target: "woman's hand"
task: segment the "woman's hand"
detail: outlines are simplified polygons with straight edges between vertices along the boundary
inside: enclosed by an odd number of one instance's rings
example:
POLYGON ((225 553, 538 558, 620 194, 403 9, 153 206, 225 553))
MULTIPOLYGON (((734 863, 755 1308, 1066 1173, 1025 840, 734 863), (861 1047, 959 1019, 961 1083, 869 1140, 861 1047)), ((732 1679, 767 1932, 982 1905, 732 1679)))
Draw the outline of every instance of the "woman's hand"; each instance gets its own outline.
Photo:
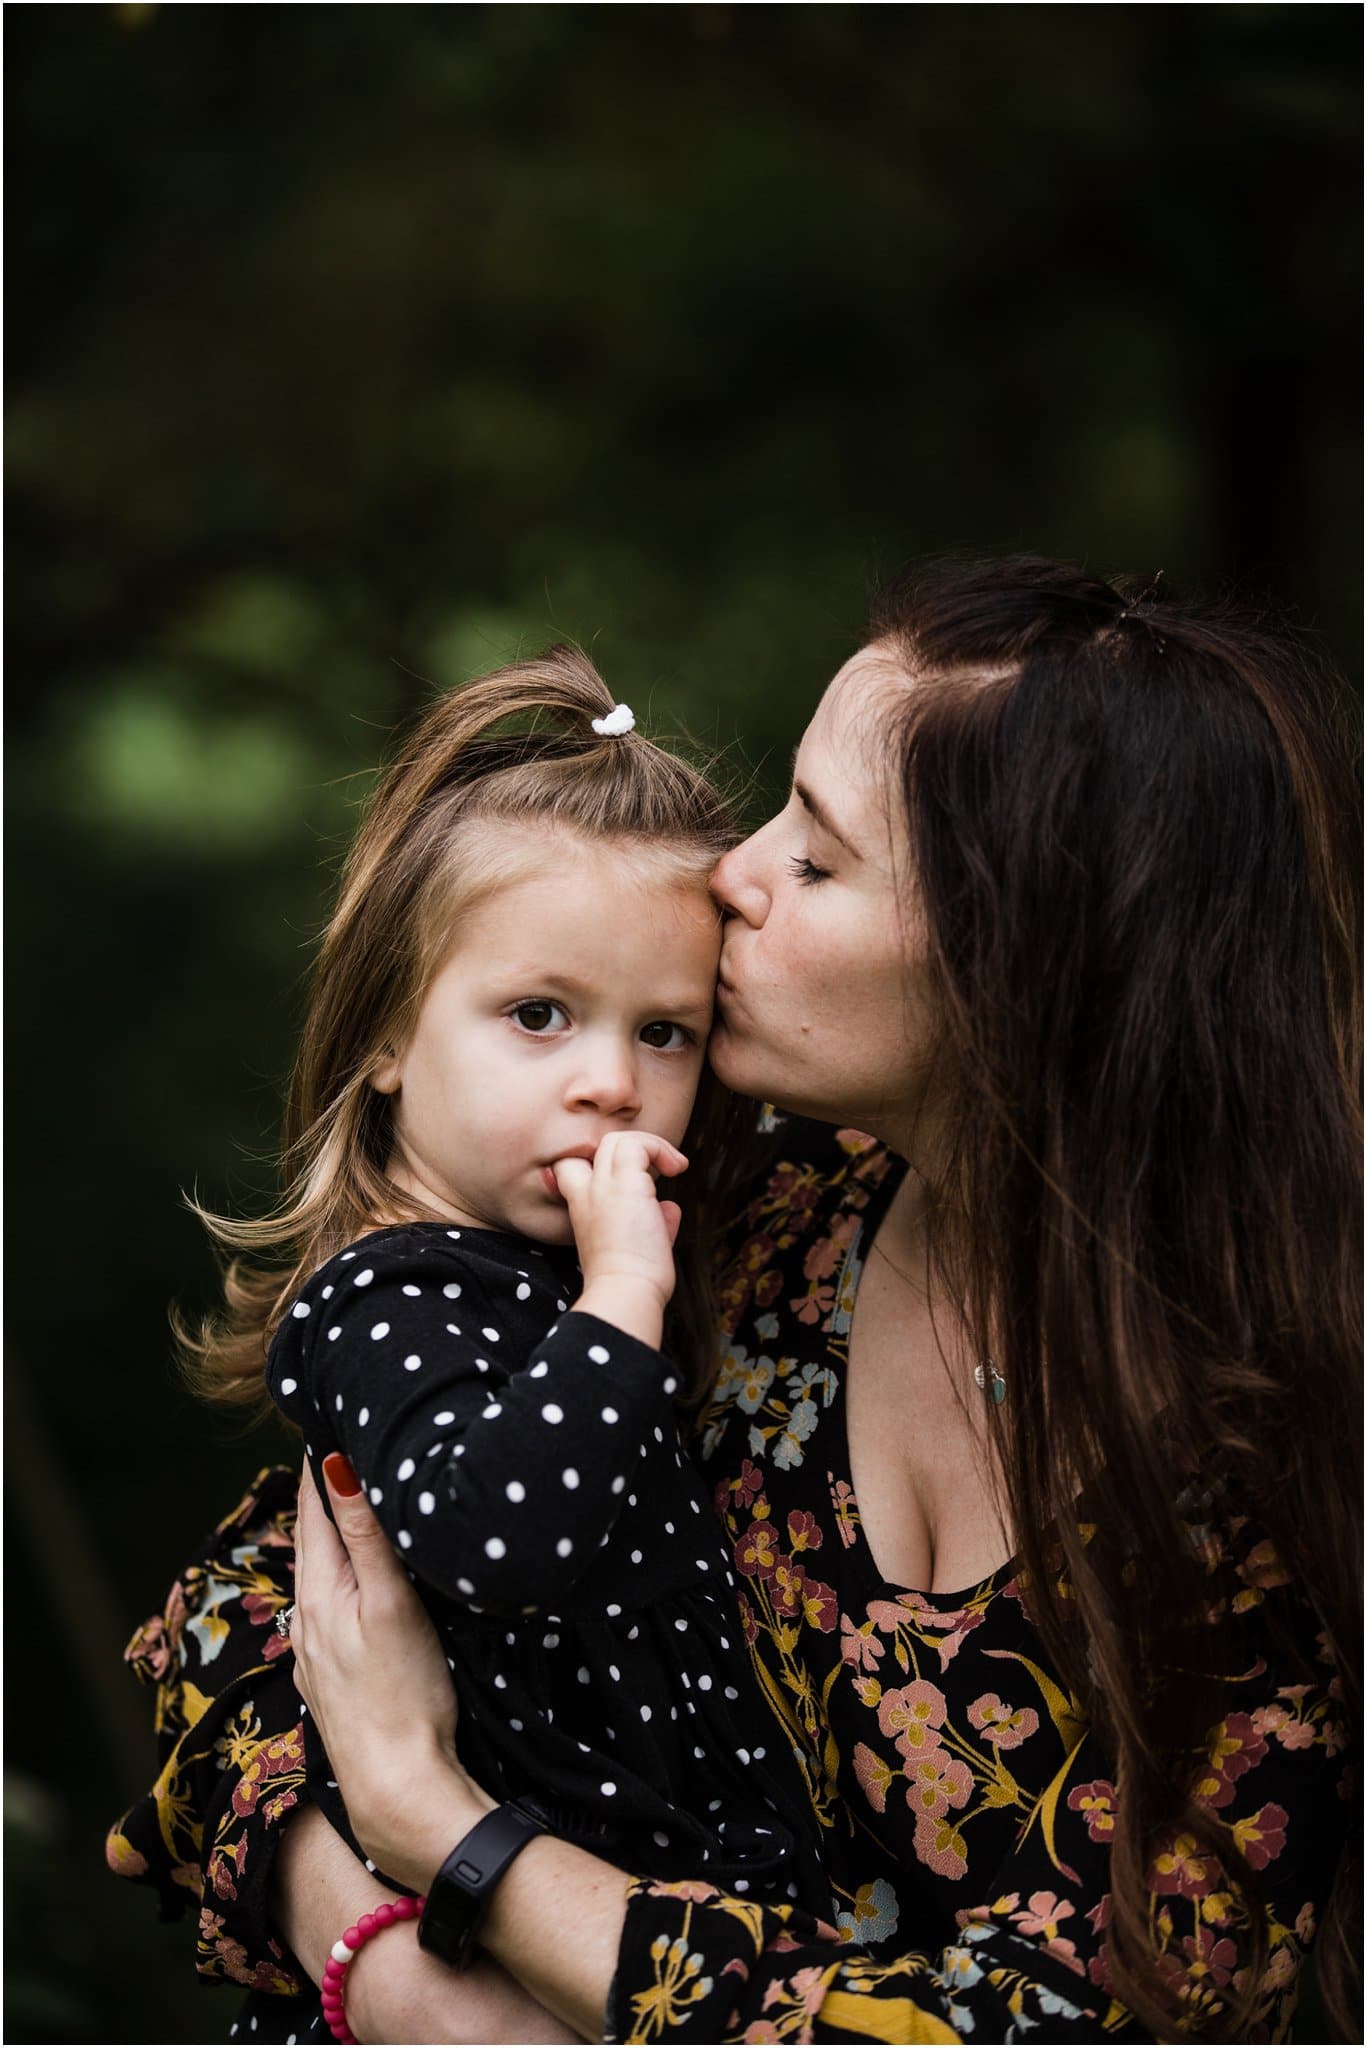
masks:
POLYGON ((659 1345, 665 1307, 673 1293, 676 1278, 672 1249, 680 1223, 680 1205, 657 1197, 656 1175, 675 1176, 687 1170, 687 1157, 668 1141, 646 1132, 622 1131, 607 1134, 599 1144, 592 1163, 576 1158, 561 1159, 553 1170, 568 1208, 585 1285, 576 1308, 609 1321, 651 1346, 659 1345))
POLYGON ((298 1685, 333 1767, 356 1837, 382 1871, 423 1892, 453 1846, 493 1805, 461 1768, 455 1752, 457 1701, 437 1634, 387 1537, 369 1509, 349 1461, 335 1453, 323 1467, 338 1528, 329 1521, 307 1467, 301 1480, 296 1538, 296 1606, 291 1633, 298 1685))

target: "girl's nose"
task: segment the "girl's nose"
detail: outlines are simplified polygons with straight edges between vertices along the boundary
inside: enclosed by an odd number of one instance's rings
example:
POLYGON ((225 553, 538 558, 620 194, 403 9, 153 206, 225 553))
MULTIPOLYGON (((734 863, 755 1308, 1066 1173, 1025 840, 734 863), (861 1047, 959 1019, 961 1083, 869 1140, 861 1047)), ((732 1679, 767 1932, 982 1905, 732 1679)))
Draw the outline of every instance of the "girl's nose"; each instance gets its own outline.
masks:
POLYGON ((593 1109, 604 1115, 636 1116, 642 1107, 634 1051, 616 1040, 585 1044, 583 1056, 566 1091, 566 1104, 571 1109, 593 1109))
POLYGON ((762 925, 767 915, 771 893, 763 878, 766 871, 765 844, 766 826, 726 853, 716 865, 709 880, 709 888, 725 914, 737 915, 754 928, 762 925))

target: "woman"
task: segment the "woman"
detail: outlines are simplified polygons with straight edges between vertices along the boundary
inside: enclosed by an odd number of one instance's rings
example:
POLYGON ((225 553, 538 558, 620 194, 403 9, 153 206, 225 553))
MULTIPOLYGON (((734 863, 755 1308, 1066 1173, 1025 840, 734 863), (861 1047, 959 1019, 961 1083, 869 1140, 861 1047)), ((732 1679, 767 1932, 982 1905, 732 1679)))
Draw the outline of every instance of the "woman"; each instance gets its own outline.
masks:
MULTIPOLYGON (((722 1251, 723 1365, 697 1443, 735 1552, 757 1678, 805 1768, 842 1914, 839 1934, 791 1911, 628 1877, 553 1839, 533 1840, 499 1882, 479 1937, 490 1962, 458 1978, 390 1929, 352 1967, 347 2010, 360 2038, 887 2039, 1168 2037, 1281 2038, 1315 1932, 1331 1996, 1342 1979, 1348 1892, 1344 1752, 1360 1725, 1355 806, 1342 749, 1300 656, 1245 624, 1029 559, 913 577, 882 600, 867 644, 835 678, 801 744, 785 811, 720 863, 713 886, 728 919, 712 1061, 725 1083, 827 1129, 779 1121, 773 1152, 722 1251)), ((295 1979, 263 1924, 271 1843, 276 1924, 315 1979, 341 1929, 376 1900, 377 1883, 298 1801, 293 1701, 268 1623, 284 1599, 289 1497, 279 1479, 241 1509, 182 1589, 160 1802, 163 1893, 207 1875, 201 1945, 236 1979, 284 1991, 295 1979)), ((459 1769, 448 1675, 359 1499, 333 1498, 348 1556, 307 1491, 301 1500, 297 1668, 371 1863, 420 1891, 490 1803, 459 1769)))

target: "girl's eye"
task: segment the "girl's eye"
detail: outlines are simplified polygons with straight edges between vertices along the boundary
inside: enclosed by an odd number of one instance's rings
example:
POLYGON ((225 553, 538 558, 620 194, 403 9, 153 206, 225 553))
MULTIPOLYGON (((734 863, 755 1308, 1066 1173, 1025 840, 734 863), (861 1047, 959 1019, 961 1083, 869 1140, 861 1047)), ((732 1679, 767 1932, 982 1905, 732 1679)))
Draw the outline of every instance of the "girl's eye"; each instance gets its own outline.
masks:
POLYGON ((545 1035, 550 1028, 557 1013, 567 1023, 568 1019, 562 1006, 547 999, 522 1002, 516 1005, 511 1013, 522 1029, 533 1035, 545 1035))
POLYGON ((789 863, 790 869, 802 885, 814 885, 828 878, 830 871, 819 868, 808 857, 790 857, 789 863))
POLYGON ((640 1034, 641 1040, 653 1049, 679 1052, 695 1042, 693 1036, 685 1027, 661 1020, 650 1023, 643 1027, 640 1034))

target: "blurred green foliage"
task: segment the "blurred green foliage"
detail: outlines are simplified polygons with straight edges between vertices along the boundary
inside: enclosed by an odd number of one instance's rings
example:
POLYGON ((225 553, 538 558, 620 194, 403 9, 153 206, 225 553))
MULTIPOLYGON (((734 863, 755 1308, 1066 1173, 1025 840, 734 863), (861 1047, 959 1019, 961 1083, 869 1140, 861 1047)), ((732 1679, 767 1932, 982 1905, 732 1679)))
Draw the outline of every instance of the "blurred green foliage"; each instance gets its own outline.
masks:
POLYGON ((1035 548, 1209 588, 1235 582, 1286 601, 1353 675, 1360 655, 1358 469, 1359 15, 1347 6, 261 6, 24 8, 8 10, 9 284, 10 1381, 19 1394, 11 1424, 9 1733, 17 1790, 9 2038, 74 2041, 222 2038, 232 2000, 198 2001, 187 1930, 157 1931, 150 1900, 100 1874, 101 1830, 151 1776, 147 1708, 117 1664, 118 1644, 259 1462, 288 1448, 197 1412, 171 1375, 165 1306, 211 1299, 214 1266, 178 1190, 248 1205, 266 1191, 277 1098, 336 858, 390 731, 427 691, 563 635, 588 645, 648 727, 743 747, 772 791, 810 703, 856 637, 870 581, 920 550, 1035 548), (85 1962, 57 1931, 79 1892, 85 1962))

